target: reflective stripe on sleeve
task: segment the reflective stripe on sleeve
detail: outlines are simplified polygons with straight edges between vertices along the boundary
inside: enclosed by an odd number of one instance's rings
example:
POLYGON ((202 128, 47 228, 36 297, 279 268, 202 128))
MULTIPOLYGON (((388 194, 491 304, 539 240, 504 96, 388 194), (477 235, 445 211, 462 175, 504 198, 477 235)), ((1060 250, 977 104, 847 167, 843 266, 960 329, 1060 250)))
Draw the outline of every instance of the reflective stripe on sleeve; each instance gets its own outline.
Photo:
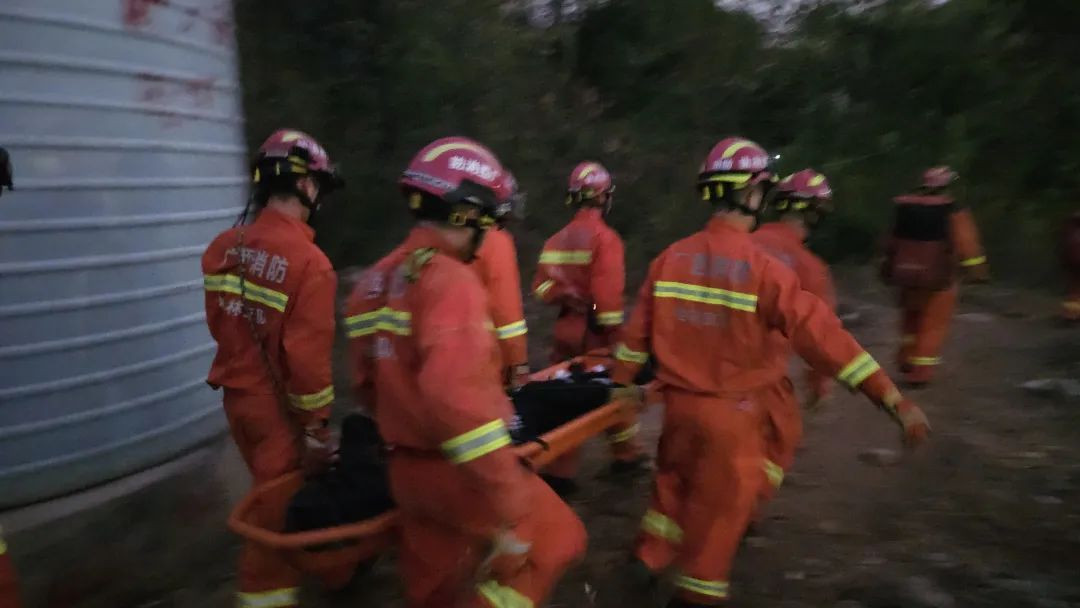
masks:
POLYGON ((499 419, 493 421, 446 441, 441 444, 440 448, 449 460, 455 464, 463 464, 481 457, 510 444, 511 440, 503 420, 499 419))
POLYGON ((676 544, 681 543, 683 536, 683 532, 681 528, 675 521, 663 514, 650 508, 643 517, 641 524, 641 529, 646 533, 666 540, 671 543, 676 544))
POLYGON ((333 385, 330 385, 317 392, 308 394, 288 394, 289 400, 292 406, 298 409, 306 411, 315 410, 330 404, 334 401, 335 394, 333 385))
POLYGON ((534 604, 530 599, 511 587, 502 585, 493 580, 489 580, 477 585, 477 592, 490 604, 492 608, 533 608, 534 604))
POLYGON ((908 363, 915 366, 935 366, 940 364, 942 360, 941 357, 912 356, 907 359, 908 363))
POLYGON ((838 380, 843 383, 854 389, 856 388, 871 375, 880 369, 880 365, 867 352, 862 352, 857 356, 841 370, 837 376, 838 380))
POLYGON ((534 291, 535 296, 542 297, 546 295, 555 284, 555 280, 548 279, 539 284, 534 291))
POLYGON ((598 313, 596 316, 597 324, 604 326, 610 326, 619 325, 624 322, 624 315, 623 311, 613 311, 609 312, 598 313))
POLYGON ((654 284, 653 297, 676 299, 725 307, 748 312, 755 312, 758 298, 753 294, 738 292, 722 289, 684 283, 664 281, 658 281, 654 284))
POLYGON ((499 340, 506 340, 521 336, 526 335, 528 331, 525 319, 496 328, 496 333, 499 340))
POLYGON ((775 488, 779 488, 782 484, 785 474, 783 468, 768 458, 763 460, 763 468, 770 484, 775 488))
POLYGON ((285 608, 298 605, 299 601, 299 590, 296 586, 287 588, 282 588, 264 592, 252 593, 238 593, 237 595, 239 608, 285 608))
POLYGON ((371 335, 379 331, 383 331, 404 336, 411 335, 411 313, 387 307, 383 307, 377 310, 348 317, 344 321, 347 337, 354 338, 371 335))
POLYGON ((675 583, 677 587, 700 595, 717 598, 727 598, 729 585, 728 582, 721 580, 704 580, 682 575, 676 578, 675 583))
POLYGON ((616 347, 615 354, 616 359, 625 362, 640 364, 645 364, 648 360, 648 353, 634 351, 628 348, 624 343, 621 343, 616 347))
POLYGON ((976 257, 968 258, 961 261, 960 265, 964 267, 970 267, 980 265, 986 263, 987 259, 985 256, 978 256, 976 257))
POLYGON ((261 304, 281 312, 285 311, 289 299, 287 294, 257 285, 245 279, 244 283, 241 290, 241 281, 239 276, 228 274, 204 275, 204 289, 208 292, 217 292, 241 295, 242 290, 245 299, 261 304))
POLYGON ((592 252, 588 250, 552 250, 542 252, 539 261, 541 264, 562 265, 586 265, 592 262, 592 252))

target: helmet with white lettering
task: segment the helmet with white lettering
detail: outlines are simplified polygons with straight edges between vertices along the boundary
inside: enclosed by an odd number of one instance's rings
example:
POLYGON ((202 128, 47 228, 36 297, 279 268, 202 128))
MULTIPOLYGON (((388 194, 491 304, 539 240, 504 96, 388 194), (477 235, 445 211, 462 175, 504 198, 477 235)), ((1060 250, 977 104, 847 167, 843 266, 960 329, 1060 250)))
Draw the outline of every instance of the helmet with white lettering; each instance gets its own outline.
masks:
MULTIPOLYGON (((324 148, 310 135, 294 129, 279 129, 271 134, 259 148, 253 160, 251 169, 253 186, 251 201, 258 207, 264 206, 271 197, 277 195, 295 196, 310 211, 309 222, 313 220, 320 206, 320 200, 326 195, 345 186, 324 148), (313 178, 319 187, 316 201, 309 197, 306 191, 299 186, 299 180, 307 177, 313 178)), ((237 224, 246 223, 249 211, 250 203, 237 219, 237 224)))
POLYGON ((832 211, 832 191, 826 177, 813 169, 805 169, 786 177, 776 186, 775 198, 770 205, 780 213, 799 212, 805 214, 811 225, 815 223, 824 215, 832 211))
POLYGON ((708 154, 701 166, 698 178, 698 188, 703 200, 719 204, 751 214, 756 214, 760 210, 752 210, 739 203, 735 192, 762 183, 770 186, 774 177, 769 170, 770 158, 767 152, 757 143, 741 137, 728 137, 717 143, 708 154))
POLYGON ((406 195, 410 209, 417 218, 458 226, 486 229, 494 225, 500 214, 500 194, 506 191, 505 171, 496 156, 489 149, 475 141, 464 137, 450 137, 437 140, 422 148, 410 162, 399 180, 400 187, 406 195))
POLYGON ((615 189, 611 175, 605 167, 598 162, 586 161, 577 165, 569 175, 567 205, 604 206, 610 207, 610 201, 615 189))

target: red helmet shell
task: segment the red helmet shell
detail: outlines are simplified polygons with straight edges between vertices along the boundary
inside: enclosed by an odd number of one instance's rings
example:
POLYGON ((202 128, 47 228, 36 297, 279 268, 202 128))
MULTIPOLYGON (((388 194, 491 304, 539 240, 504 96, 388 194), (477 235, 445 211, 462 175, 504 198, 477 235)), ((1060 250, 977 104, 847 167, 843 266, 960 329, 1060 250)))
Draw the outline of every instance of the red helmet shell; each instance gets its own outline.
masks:
POLYGON ((809 199, 832 200, 832 191, 826 177, 813 169, 804 169, 785 178, 778 184, 777 189, 780 196, 798 199, 809 199))
POLYGON ((464 137, 449 137, 436 140, 420 150, 410 162, 399 180, 400 187, 415 189, 443 199, 448 193, 458 189, 464 181, 468 180, 491 191, 497 197, 506 188, 505 171, 497 157, 489 149, 475 141, 464 137))
POLYGON ((958 178, 958 174, 947 166, 937 166, 926 170, 923 174, 922 179, 922 186, 925 188, 937 189, 947 187, 958 178))
POLYGON ((586 161, 577 165, 570 174, 568 182, 568 191, 572 193, 580 193, 583 199, 591 198, 601 193, 607 193, 613 191, 613 180, 607 169, 599 163, 591 161, 586 161))
POLYGON ((726 174, 744 174, 751 178, 741 185, 750 185, 772 177, 768 170, 770 158, 767 152, 758 144, 750 140, 740 137, 730 137, 722 140, 715 145, 709 153, 702 164, 699 173, 699 180, 705 181, 710 177, 726 174))
POLYGON ((279 158, 286 158, 294 156, 297 148, 305 151, 306 168, 310 171, 332 173, 333 166, 325 149, 311 136, 303 132, 292 129, 279 129, 270 135, 259 148, 256 160, 279 158))

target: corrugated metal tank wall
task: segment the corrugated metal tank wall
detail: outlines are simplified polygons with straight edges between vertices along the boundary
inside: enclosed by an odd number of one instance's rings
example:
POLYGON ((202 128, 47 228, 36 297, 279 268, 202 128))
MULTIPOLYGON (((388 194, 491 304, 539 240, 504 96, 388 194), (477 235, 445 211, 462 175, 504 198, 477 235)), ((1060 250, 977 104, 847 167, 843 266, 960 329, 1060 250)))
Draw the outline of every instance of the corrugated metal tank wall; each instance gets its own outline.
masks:
POLYGON ((75 491, 164 461, 225 429, 219 401, 204 383, 213 345, 204 325, 199 257, 210 238, 233 220, 245 196, 246 166, 231 7, 227 0, 3 0, 0 4, 0 143, 13 155, 16 191, 0 197, 0 509, 75 491))

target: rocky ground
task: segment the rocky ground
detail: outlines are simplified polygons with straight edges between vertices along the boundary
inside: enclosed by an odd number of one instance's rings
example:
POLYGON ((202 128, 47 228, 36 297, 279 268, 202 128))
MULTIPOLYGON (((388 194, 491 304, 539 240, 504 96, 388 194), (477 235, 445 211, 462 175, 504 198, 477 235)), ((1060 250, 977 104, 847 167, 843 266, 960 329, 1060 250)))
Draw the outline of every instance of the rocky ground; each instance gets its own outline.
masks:
MULTIPOLYGON (((1080 411, 1076 384, 1052 379, 1080 379, 1080 329, 1061 327, 1053 318, 1055 300, 1030 293, 991 286, 967 289, 956 318, 939 382, 908 394, 925 408, 935 428, 931 443, 913 454, 900 449, 897 429, 861 397, 836 393, 822 412, 807 417, 805 444, 779 495, 769 507, 759 535, 747 540, 739 555, 732 585, 733 605, 749 608, 945 608, 960 607, 1057 608, 1080 605, 1080 411), (1022 389, 1023 382, 1051 379, 1022 389)), ((591 593, 625 557, 648 495, 648 480, 630 481, 605 477, 603 445, 589 445, 580 494, 571 501, 590 529, 590 549, 584 563, 568 573, 549 605, 572 608, 590 605, 591 593)), ((128 576, 152 578, 138 593, 116 594, 113 584, 101 582, 82 600, 51 599, 47 605, 174 606, 230 606, 231 576, 235 547, 220 527, 204 530, 216 550, 180 572, 130 572, 128 576)), ((853 273, 842 290, 851 329, 885 367, 892 369, 896 316, 886 291, 866 288, 864 273, 853 273)), ((305 588, 305 605, 315 607, 400 606, 392 559, 384 559, 348 590, 333 594, 305 588)), ((542 361, 543 321, 532 323, 536 362, 542 361)), ((660 430, 658 412, 650 412, 644 424, 651 445, 660 430)), ((171 551, 168 539, 156 543, 156 550, 171 551)), ((630 608, 654 606, 645 596, 630 608)), ((175 506, 150 503, 147 507, 168 511, 175 506)), ((237 488, 227 487, 224 495, 238 495, 237 488)), ((157 516, 143 509, 141 517, 157 516)))

